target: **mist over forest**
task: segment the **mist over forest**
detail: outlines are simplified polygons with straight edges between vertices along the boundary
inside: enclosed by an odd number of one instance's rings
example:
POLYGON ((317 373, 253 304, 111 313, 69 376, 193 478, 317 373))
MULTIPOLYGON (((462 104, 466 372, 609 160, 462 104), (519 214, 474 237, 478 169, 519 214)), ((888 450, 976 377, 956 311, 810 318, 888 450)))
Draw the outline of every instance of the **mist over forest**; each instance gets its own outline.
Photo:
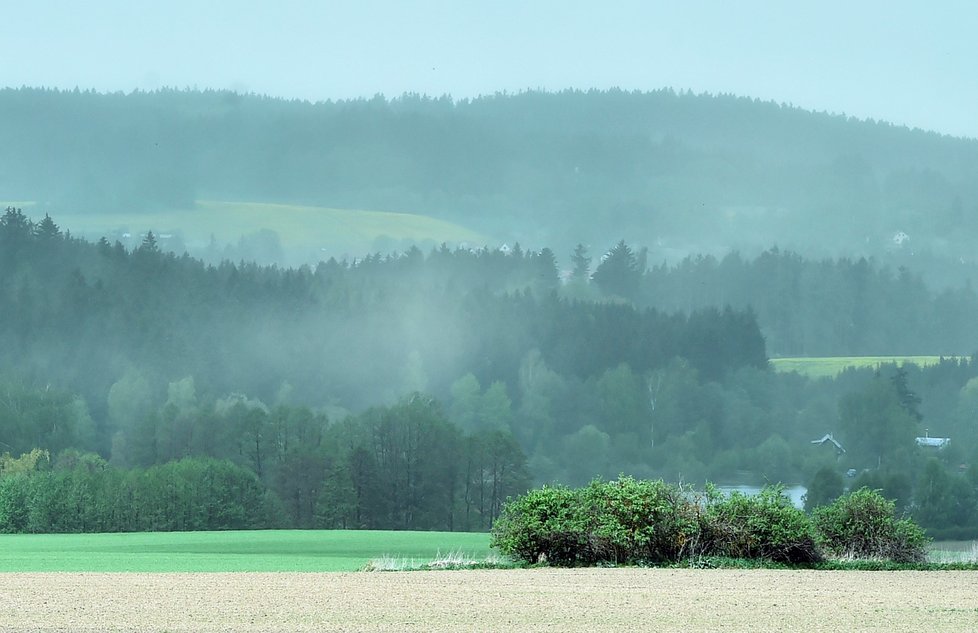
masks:
POLYGON ((110 94, 22 88, 0 90, 0 281, 0 528, 4 531, 97 531, 282 527, 487 530, 507 497, 539 483, 580 484, 621 473, 694 482, 803 484, 813 506, 861 484, 879 488, 934 534, 972 536, 978 521, 978 292, 978 142, 733 96, 607 91, 529 92, 459 100, 412 95, 314 104, 218 91, 166 91, 110 94), (344 221, 411 221, 484 238, 484 243, 371 233, 370 249, 344 245, 292 253, 279 212, 301 207, 304 219, 342 209, 344 221), (773 370, 771 357, 945 356, 931 367, 885 365, 818 379, 773 370), (230 202, 267 205, 268 226, 227 243, 195 243, 187 236, 230 202), (183 224, 103 231, 72 229, 92 219, 132 228, 141 217, 183 224), (227 512, 200 515, 180 510, 202 495, 227 512), (918 437, 951 439, 937 449, 918 437))

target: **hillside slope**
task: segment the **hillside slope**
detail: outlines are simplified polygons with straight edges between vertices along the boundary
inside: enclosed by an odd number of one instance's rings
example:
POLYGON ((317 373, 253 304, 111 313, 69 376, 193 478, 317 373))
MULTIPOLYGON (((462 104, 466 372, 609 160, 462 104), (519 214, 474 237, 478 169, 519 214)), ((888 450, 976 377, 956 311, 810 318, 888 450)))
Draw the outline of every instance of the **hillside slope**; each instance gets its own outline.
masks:
POLYGON ((128 212, 191 207, 196 199, 274 201, 278 203, 430 214, 506 240, 565 249, 578 241, 603 246, 623 237, 656 248, 652 255, 768 247, 775 243, 811 254, 885 253, 898 247, 972 259, 978 228, 978 142, 731 96, 607 91, 515 94, 459 101, 411 96, 313 104, 222 92, 171 91, 109 95, 29 89, 0 90, 0 199, 41 201, 42 208, 63 217, 66 212, 128 212))
MULTIPOLYGON (((96 240, 103 236, 113 242, 117 240, 131 248, 138 247, 147 231, 153 231, 163 248, 182 252, 186 250, 212 260, 223 258, 256 260, 262 263, 314 263, 331 258, 354 258, 377 252, 405 251, 411 245, 436 246, 443 243, 480 247, 492 243, 492 239, 452 222, 417 214, 268 203, 218 201, 198 201, 191 208, 129 212, 72 214, 66 217, 65 228, 76 235, 96 240)), ((38 205, 28 205, 24 211, 36 221, 43 218, 38 205)))

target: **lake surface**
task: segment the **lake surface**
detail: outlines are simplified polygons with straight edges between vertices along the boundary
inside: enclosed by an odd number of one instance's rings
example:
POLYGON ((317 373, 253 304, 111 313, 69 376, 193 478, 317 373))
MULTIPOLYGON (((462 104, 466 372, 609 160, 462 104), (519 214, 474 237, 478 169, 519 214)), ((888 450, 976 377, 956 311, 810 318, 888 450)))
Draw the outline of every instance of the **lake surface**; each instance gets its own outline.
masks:
MULTIPOLYGON (((795 507, 802 509, 804 505, 803 498, 807 491, 806 486, 797 485, 784 487, 784 492, 791 500, 795 507)), ((717 488, 727 494, 735 491, 750 495, 757 494, 762 490, 762 486, 736 485, 718 485, 717 488)))

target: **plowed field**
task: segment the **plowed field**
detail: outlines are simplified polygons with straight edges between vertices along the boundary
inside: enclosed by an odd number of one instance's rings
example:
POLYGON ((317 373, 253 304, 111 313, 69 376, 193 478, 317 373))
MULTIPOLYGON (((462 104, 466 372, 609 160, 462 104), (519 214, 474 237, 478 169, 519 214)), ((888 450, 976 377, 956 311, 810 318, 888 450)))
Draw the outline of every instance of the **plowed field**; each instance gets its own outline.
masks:
POLYGON ((669 570, 623 569, 559 570, 553 569, 376 573, 206 573, 190 574, 16 573, 0 574, 0 631, 610 631, 907 631, 978 631, 978 572, 831 572, 763 570, 669 570))

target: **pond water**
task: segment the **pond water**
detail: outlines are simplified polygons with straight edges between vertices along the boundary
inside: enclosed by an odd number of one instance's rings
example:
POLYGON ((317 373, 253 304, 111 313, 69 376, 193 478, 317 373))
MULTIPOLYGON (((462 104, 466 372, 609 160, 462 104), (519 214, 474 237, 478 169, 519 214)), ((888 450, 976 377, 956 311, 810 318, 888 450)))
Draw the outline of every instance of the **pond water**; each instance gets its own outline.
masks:
MULTIPOLYGON (((791 500, 795 507, 802 509, 804 505, 803 498, 807 490, 806 486, 796 485, 784 487, 784 492, 791 500)), ((717 488, 727 494, 735 491, 750 495, 760 493, 762 486, 738 485, 718 485, 717 488)))

